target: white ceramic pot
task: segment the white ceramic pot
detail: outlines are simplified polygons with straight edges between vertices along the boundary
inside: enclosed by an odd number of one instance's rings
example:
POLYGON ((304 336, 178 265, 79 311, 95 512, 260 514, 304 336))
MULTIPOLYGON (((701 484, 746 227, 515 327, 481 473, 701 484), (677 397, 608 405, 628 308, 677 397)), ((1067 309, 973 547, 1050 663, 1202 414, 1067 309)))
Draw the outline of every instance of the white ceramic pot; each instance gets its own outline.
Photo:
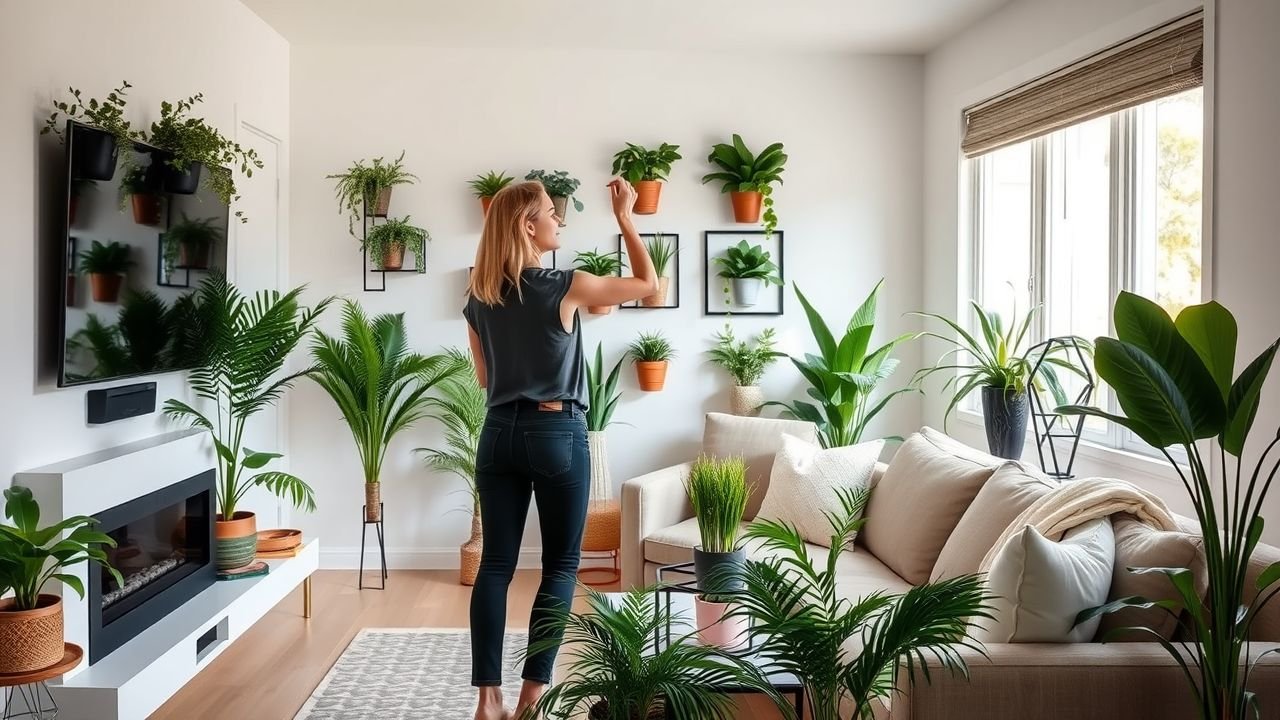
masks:
POLYGON ((739 306, 750 307, 756 304, 763 282, 761 278, 732 278, 731 285, 735 304, 739 306))

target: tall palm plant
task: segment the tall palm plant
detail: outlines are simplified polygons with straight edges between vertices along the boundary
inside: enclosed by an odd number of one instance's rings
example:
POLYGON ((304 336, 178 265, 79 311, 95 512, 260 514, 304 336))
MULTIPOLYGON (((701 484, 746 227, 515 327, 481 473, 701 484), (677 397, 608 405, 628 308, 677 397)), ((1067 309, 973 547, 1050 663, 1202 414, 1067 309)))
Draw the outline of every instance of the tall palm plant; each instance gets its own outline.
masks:
POLYGON ((456 374, 462 368, 455 360, 444 354, 426 356, 409 351, 403 314, 384 314, 369 318, 355 301, 345 300, 343 306, 342 337, 335 337, 318 331, 311 349, 314 366, 306 373, 333 398, 352 434, 360 459, 365 483, 366 521, 375 522, 381 519, 380 481, 382 468, 388 447, 394 437, 426 415, 429 391, 439 382, 456 374))

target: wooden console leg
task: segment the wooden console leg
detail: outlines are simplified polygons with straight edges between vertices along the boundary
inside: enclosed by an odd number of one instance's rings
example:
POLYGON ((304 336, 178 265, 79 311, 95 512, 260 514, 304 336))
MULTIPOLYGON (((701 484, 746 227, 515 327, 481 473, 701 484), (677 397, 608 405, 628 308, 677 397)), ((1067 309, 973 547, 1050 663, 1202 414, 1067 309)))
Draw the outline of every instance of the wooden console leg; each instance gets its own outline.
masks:
POLYGON ((312 617, 312 577, 308 576, 303 583, 303 617, 308 619, 312 617))

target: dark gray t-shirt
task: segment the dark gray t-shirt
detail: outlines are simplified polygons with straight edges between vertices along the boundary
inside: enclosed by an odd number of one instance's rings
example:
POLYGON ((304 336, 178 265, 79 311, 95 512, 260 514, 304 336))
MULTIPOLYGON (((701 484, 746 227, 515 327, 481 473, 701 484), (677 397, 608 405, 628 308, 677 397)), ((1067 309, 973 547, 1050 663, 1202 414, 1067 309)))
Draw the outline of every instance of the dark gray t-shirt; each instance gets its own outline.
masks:
POLYGON ((560 318, 560 304, 572 284, 573 270, 526 268, 521 275, 523 302, 510 285, 504 292, 504 305, 489 306, 470 296, 462 313, 479 337, 487 373, 488 406, 493 407, 518 400, 542 401, 569 400, 587 406, 586 381, 580 319, 575 312, 572 332, 566 332, 560 318))

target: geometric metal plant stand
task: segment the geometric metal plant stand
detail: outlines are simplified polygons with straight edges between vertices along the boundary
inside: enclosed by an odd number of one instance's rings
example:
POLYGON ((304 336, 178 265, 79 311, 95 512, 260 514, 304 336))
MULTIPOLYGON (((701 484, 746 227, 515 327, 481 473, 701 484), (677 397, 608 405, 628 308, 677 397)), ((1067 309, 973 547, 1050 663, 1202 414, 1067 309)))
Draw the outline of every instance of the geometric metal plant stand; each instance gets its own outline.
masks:
MULTIPOLYGON (((1053 408, 1046 408, 1040 394, 1033 385, 1030 395, 1032 406, 1032 418, 1041 468, 1048 476, 1059 479, 1070 479, 1074 477, 1072 471, 1085 421, 1085 415, 1068 416, 1055 413, 1053 408), (1055 439, 1070 440, 1070 449, 1066 456, 1064 464, 1054 443, 1055 439), (1046 464, 1046 445, 1051 466, 1046 464)), ((1079 337, 1068 336, 1051 338, 1030 348, 1025 357, 1036 357, 1030 376, 1034 379, 1039 376, 1046 360, 1056 353, 1063 352, 1068 355, 1067 361, 1075 363, 1086 382, 1071 405, 1090 405, 1097 384, 1079 337)))
MULTIPOLYGON (((367 521, 366 506, 362 506, 362 534, 359 567, 358 589, 372 589, 385 590, 388 575, 385 548, 384 520, 367 521), (379 548, 381 586, 364 585, 364 568, 365 550, 367 530, 369 525, 374 525, 379 548)), ((385 509, 378 517, 385 518, 385 509)), ((379 503, 381 508, 383 504, 379 503)))

